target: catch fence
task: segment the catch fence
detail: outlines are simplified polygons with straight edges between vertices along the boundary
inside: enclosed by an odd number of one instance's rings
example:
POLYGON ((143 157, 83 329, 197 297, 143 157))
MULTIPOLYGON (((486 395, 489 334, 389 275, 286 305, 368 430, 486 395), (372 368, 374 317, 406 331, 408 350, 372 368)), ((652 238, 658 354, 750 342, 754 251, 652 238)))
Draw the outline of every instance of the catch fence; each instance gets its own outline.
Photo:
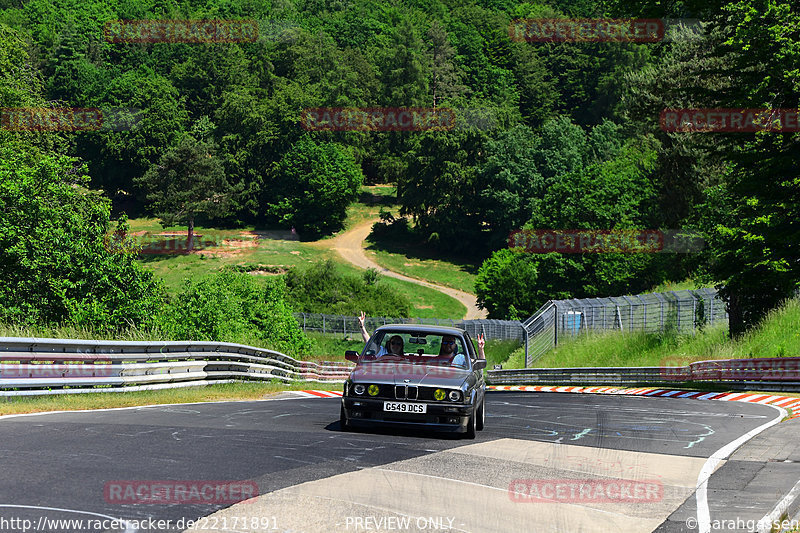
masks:
POLYGON ((728 316, 724 302, 720 298, 716 290, 709 288, 617 297, 559 300, 549 301, 523 323, 526 367, 530 366, 545 353, 556 346, 567 337, 573 337, 582 333, 615 330, 623 333, 638 332, 659 332, 671 330, 681 334, 694 333, 700 328, 728 322, 728 316))

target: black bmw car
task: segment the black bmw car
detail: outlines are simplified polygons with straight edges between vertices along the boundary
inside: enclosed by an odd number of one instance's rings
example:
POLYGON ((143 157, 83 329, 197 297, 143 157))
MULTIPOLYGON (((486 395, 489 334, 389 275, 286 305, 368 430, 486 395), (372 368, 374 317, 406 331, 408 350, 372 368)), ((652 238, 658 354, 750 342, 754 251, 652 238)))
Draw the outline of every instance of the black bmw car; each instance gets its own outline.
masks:
POLYGON ((341 427, 344 431, 356 425, 391 424, 425 427, 437 430, 461 432, 474 439, 477 430, 483 429, 485 412, 485 382, 482 371, 486 366, 486 359, 479 359, 468 333, 458 328, 424 325, 386 325, 377 329, 360 355, 354 351, 346 351, 346 359, 357 363, 344 385, 341 412, 341 427))

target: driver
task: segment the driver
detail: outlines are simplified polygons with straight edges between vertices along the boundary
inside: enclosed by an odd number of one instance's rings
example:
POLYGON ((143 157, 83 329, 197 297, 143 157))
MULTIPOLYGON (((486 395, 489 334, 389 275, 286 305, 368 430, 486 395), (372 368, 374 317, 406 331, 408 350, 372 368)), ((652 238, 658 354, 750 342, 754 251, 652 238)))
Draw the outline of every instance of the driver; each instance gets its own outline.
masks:
MULTIPOLYGON (((375 355, 375 359, 387 354, 398 355, 404 355, 404 341, 400 335, 392 335, 386 343, 386 346, 380 346, 378 351, 375 355)), ((361 332, 365 345, 369 340, 369 335, 365 326, 366 315, 362 310, 361 315, 357 317, 359 321, 361 332)))
POLYGON ((445 362, 448 364, 456 366, 466 366, 466 356, 457 352, 457 342, 455 337, 451 335, 444 335, 441 340, 440 351, 437 360, 445 362))

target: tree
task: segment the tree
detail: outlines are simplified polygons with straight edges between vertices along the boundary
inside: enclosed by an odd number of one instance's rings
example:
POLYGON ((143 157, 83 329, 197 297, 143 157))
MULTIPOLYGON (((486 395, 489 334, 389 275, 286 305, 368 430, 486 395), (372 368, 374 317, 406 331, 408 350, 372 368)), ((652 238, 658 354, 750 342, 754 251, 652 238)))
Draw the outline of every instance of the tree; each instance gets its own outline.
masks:
MULTIPOLYGON (((664 176, 661 197, 670 208, 669 220, 687 219, 701 227, 709 247, 704 259, 703 281, 717 283, 728 307, 730 335, 738 336, 755 326, 769 311, 794 294, 800 282, 800 230, 797 223, 800 200, 800 169, 796 155, 800 149, 798 133, 765 131, 757 133, 659 133, 665 147, 660 156, 660 175, 664 176)), ((700 38, 685 39, 674 44, 657 69, 627 76, 633 87, 627 107, 633 117, 651 116, 648 122, 655 130, 655 118, 663 108, 704 108, 797 109, 800 105, 800 15, 789 1, 743 0, 718 6, 719 12, 708 13, 711 20, 700 38)))
POLYGON ((438 21, 434 21, 426 34, 429 47, 428 51, 431 68, 431 78, 429 86, 432 98, 433 109, 436 110, 442 101, 447 101, 451 98, 466 92, 467 88, 460 83, 460 72, 453 63, 454 50, 450 44, 447 33, 438 21))
POLYGON ((424 45, 419 35, 418 29, 412 24, 408 18, 403 18, 394 35, 394 43, 384 51, 382 68, 385 92, 384 97, 385 105, 398 107, 420 105, 424 103, 427 90, 424 45))
POLYGON ((299 140, 285 156, 275 165, 273 180, 267 188, 268 195, 266 213, 274 221, 287 227, 294 226, 301 235, 317 236, 340 229, 346 216, 346 210, 350 203, 355 200, 363 180, 363 175, 352 154, 338 145, 324 142, 318 143, 306 136, 299 140))
MULTIPOLYGON (((752 328, 770 311, 795 294, 800 286, 800 167, 797 156, 800 151, 800 134, 796 131, 780 133, 765 131, 748 138, 742 147, 740 135, 726 135, 725 147, 731 154, 732 167, 724 183, 723 205, 729 216, 720 216, 720 222, 706 225, 712 245, 711 273, 722 286, 720 293, 727 303, 731 336, 738 336, 752 328)), ((800 109, 800 13, 793 2, 742 0, 727 5, 720 16, 726 39, 717 53, 725 53, 733 59, 734 67, 729 74, 735 79, 725 94, 732 107, 777 108, 800 109)))
POLYGON ((211 125, 207 118, 198 123, 191 134, 186 135, 176 146, 169 150, 136 182, 147 191, 147 198, 154 212, 158 216, 165 227, 180 222, 188 223, 187 240, 187 250, 193 250, 194 225, 196 217, 202 214, 210 217, 223 216, 228 212, 231 196, 237 192, 227 181, 222 164, 215 154, 216 144, 203 138, 211 125))
MULTIPOLYGON (((106 331, 124 327, 149 325, 163 305, 163 286, 136 263, 137 251, 121 242, 111 244, 108 239, 110 203, 96 192, 86 189, 88 182, 84 167, 73 158, 49 155, 34 156, 19 152, 11 146, 1 146, 0 151, 0 270, 3 274, 0 284, 0 319, 30 325, 69 324, 106 331)), ((119 229, 120 235, 125 233, 124 223, 119 229)))
POLYGON ((487 139, 486 133, 479 131, 452 131, 419 134, 415 147, 405 156, 408 163, 408 174, 398 185, 398 198, 401 204, 400 214, 413 216, 417 228, 431 241, 444 241, 449 243, 448 249, 452 251, 483 251, 485 244, 481 238, 483 217, 480 210, 476 176, 483 146, 487 139))
POLYGON ((531 316, 537 308, 538 300, 531 290, 538 277, 538 271, 534 263, 530 262, 526 254, 506 249, 501 249, 495 253, 481 265, 476 278, 475 285, 478 307, 488 311, 488 317, 503 319, 510 315, 512 307, 518 311, 520 316, 531 316))

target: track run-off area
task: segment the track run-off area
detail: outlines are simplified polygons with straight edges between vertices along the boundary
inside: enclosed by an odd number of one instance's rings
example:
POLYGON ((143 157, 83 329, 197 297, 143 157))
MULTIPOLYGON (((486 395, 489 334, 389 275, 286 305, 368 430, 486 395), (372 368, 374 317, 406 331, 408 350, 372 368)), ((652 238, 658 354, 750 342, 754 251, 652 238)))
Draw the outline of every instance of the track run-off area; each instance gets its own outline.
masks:
POLYGON ((339 427, 339 398, 334 394, 287 393, 269 400, 169 405, 0 417, 0 472, 0 531, 31 531, 198 531, 365 532, 370 531, 557 532, 743 531, 770 512, 800 478, 800 462, 775 459, 787 455, 781 435, 796 435, 800 419, 781 421, 787 414, 782 408, 752 401, 698 401, 690 398, 521 391, 489 391, 486 398, 486 428, 472 441, 453 435, 394 428, 342 432, 339 427), (155 497, 158 489, 238 481, 239 493, 219 493, 207 500, 155 497), (125 498, 126 488, 150 486, 149 500, 125 498))

